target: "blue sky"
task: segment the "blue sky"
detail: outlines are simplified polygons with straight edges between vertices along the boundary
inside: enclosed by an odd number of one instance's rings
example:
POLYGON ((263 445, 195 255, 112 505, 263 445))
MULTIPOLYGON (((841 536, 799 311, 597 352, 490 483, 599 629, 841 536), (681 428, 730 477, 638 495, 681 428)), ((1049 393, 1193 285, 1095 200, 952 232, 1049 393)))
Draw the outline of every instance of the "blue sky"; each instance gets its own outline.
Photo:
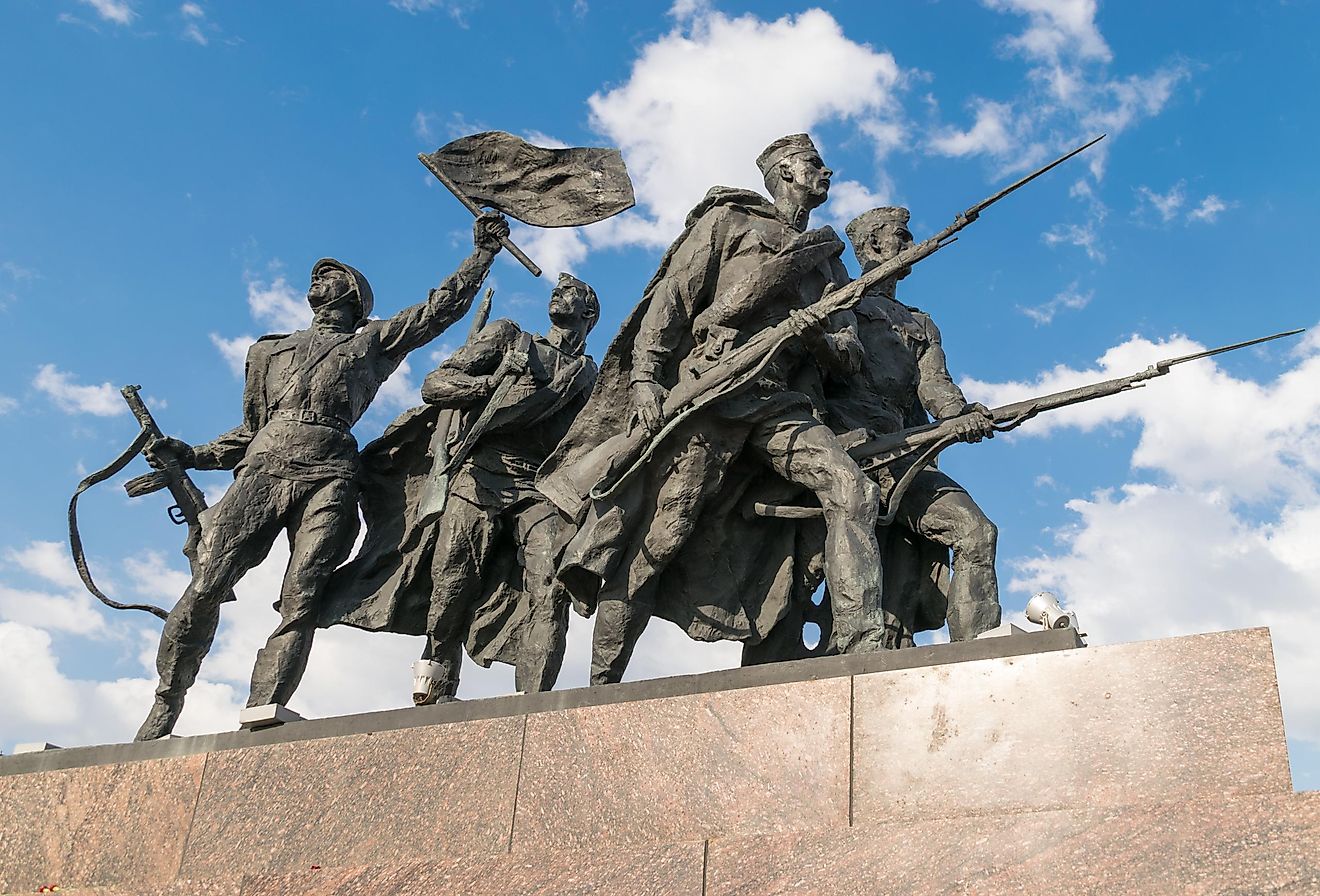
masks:
MULTIPOLYGON (((972 396, 993 403, 1137 369, 1158 358, 1317 322, 1309 237, 1315 222, 1319 10, 1314 2, 1096 3, 1085 0, 946 0, 911 3, 489 3, 482 0, 237 4, 107 0, 13 0, 0 13, 0 321, 10 336, 0 360, 0 673, 0 748, 24 741, 101 742, 130 737, 149 701, 156 622, 101 610, 80 590, 63 545, 65 503, 79 477, 114 457, 135 433, 117 387, 138 382, 165 429, 199 443, 237 423, 241 382, 234 365, 253 336, 301 325, 310 263, 334 254, 368 274, 382 315, 422 298, 467 252, 470 217, 414 159, 459 134, 500 127, 546 144, 620 146, 637 185, 637 209, 579 232, 515 230, 515 238, 549 272, 567 268, 597 286, 604 314, 590 345, 598 358, 690 207, 712 183, 759 187, 753 157, 774 136, 809 129, 838 176, 817 222, 839 224, 874 204, 907 203, 919 238, 1043 159, 1102 131, 1102 146, 1002 203, 902 285, 902 297, 935 315, 956 376, 972 396)), ((1308 337, 1182 369, 1140 392, 1027 424, 1017 436, 949 450, 944 463, 999 525, 1004 605, 1016 614, 1036 587, 1056 590, 1099 644, 1256 625, 1272 626, 1297 786, 1320 788, 1320 650, 1320 621, 1320 339, 1308 337)), ((130 502, 112 482, 86 498, 84 527, 95 572, 118 597, 169 603, 184 586, 181 531, 168 524, 159 496, 130 502)), ((405 704, 415 640, 336 631, 320 639, 295 709, 323 715, 405 704)), ((231 728, 256 649, 276 620, 268 605, 283 561, 281 547, 241 587, 179 728, 182 733, 231 728)), ((694 643, 658 622, 639 649, 635 677, 734 665, 736 650, 694 643)), ((464 323, 412 357, 356 431, 363 444, 415 399, 420 378, 463 337, 464 323)), ((540 330, 549 287, 504 258, 495 267, 496 313, 540 330)), ((587 623, 575 621, 563 686, 585 681, 587 623)), ((467 669, 465 697, 511 690, 511 674, 467 669)), ((200 473, 198 483, 217 496, 227 477, 200 473)))

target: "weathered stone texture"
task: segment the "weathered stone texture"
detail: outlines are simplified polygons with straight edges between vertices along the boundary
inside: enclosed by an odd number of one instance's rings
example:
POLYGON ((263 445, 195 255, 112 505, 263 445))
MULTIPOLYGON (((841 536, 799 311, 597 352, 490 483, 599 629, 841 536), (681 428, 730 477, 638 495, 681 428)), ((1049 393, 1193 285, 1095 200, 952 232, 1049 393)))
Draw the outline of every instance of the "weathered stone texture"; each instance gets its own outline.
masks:
POLYGON ((1082 806, 1110 806, 1190 800, 1207 795, 1289 791, 1291 780, 1268 631, 1259 629, 860 676, 855 679, 854 722, 853 820, 856 824, 1082 806))

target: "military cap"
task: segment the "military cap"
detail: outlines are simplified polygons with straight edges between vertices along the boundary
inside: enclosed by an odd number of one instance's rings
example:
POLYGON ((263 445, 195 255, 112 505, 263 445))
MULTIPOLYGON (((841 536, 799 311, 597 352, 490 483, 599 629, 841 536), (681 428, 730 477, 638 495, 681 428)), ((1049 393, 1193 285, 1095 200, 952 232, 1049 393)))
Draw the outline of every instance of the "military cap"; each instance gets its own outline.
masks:
POLYGON ((757 157, 756 162, 763 176, 767 176, 780 162, 793 156, 808 153, 819 153, 809 134, 801 133, 786 136, 776 139, 757 157))

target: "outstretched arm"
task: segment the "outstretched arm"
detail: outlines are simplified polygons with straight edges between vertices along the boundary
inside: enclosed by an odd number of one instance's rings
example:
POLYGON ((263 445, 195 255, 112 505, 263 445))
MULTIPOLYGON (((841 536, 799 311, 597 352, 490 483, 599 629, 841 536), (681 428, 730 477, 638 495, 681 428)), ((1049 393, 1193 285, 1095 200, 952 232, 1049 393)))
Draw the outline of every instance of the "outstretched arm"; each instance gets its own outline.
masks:
POLYGON ((498 213, 485 213, 474 222, 474 250, 439 287, 431 290, 426 301, 407 308, 390 318, 373 324, 380 328, 380 342, 385 357, 400 363, 409 352, 429 342, 467 312, 500 249, 500 239, 509 233, 508 223, 498 213))

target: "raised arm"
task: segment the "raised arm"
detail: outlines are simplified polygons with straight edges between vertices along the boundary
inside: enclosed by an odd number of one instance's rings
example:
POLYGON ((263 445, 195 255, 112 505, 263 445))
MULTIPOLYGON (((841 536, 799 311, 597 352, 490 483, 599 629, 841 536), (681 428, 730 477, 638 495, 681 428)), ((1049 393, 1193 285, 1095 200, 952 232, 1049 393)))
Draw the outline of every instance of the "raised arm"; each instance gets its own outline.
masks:
POLYGON ((509 233, 509 226, 500 214, 488 212, 477 218, 474 224, 474 250, 439 287, 431 290, 427 300, 407 308, 388 319, 368 324, 379 328, 381 346, 385 357, 400 363, 409 352, 429 342, 467 312, 500 249, 500 239, 509 233))

